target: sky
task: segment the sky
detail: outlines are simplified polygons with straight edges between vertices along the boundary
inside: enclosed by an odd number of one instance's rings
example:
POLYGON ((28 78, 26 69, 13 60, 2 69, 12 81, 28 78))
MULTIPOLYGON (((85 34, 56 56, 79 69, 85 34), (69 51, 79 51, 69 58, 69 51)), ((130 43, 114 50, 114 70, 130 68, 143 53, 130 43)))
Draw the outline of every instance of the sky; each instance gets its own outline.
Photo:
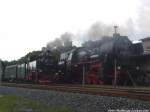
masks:
MULTIPOLYGON (((47 44, 48 42, 53 40, 58 37, 62 34, 66 32, 70 32, 76 35, 87 30, 92 24, 98 21, 102 22, 106 24, 112 24, 120 26, 126 24, 131 19, 134 26, 134 31, 136 31, 137 39, 143 36, 149 36, 149 31, 146 29, 150 28, 150 22, 148 25, 149 19, 146 14, 150 12, 149 8, 150 4, 147 0, 0 0, 0 59, 5 60, 11 60, 18 59, 28 53, 34 50, 39 50, 47 44), (140 21, 144 19, 146 21, 140 21)), ((80 38, 74 38, 75 41, 80 38)))

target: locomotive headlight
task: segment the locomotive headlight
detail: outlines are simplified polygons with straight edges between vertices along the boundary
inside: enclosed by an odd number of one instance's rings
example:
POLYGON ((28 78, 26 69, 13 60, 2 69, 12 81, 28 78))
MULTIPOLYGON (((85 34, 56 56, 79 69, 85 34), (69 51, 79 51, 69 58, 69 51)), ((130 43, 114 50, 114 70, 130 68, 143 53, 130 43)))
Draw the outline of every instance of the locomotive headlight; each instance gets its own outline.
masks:
POLYGON ((136 70, 139 70, 141 68, 138 66, 137 65, 136 70))
POLYGON ((121 68, 121 66, 118 66, 117 69, 120 70, 121 68))
POLYGON ((77 63, 75 66, 74 64, 74 67, 78 67, 77 63))

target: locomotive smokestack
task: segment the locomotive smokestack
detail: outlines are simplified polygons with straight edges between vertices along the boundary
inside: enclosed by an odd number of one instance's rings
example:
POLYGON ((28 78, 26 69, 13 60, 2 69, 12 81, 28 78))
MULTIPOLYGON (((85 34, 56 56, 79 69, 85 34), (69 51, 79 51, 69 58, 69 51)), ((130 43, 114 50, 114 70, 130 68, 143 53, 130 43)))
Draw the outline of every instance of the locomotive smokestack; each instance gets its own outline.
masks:
POLYGON ((118 26, 114 26, 114 31, 115 31, 113 35, 113 37, 119 37, 120 35, 121 34, 117 33, 117 30, 118 26))
POLYGON ((118 26, 114 26, 115 34, 117 34, 117 30, 118 26))

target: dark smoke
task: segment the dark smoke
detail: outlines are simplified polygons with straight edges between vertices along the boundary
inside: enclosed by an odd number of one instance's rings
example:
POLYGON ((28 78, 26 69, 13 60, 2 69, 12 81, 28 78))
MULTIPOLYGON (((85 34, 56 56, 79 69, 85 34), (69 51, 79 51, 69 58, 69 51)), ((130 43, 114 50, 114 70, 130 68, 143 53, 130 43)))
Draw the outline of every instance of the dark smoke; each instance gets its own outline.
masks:
POLYGON ((62 47, 62 40, 61 42, 60 38, 56 38, 54 41, 50 42, 47 44, 47 48, 51 50, 54 49, 58 49, 56 48, 62 47))
MULTIPOLYGON (((91 41, 99 40, 103 39, 103 38, 112 36, 114 32, 114 25, 117 25, 115 24, 105 24, 101 22, 97 22, 93 24, 92 24, 90 28, 84 33, 84 36, 82 36, 83 43, 84 41, 93 40, 91 41)), ((119 34, 124 35, 129 36, 129 38, 134 39, 136 34, 135 24, 134 23, 132 19, 130 19, 132 18, 128 19, 128 21, 127 21, 122 25, 118 26, 117 33, 121 33, 119 34)))
MULTIPOLYGON (((72 46, 72 41, 76 41, 78 43, 83 43, 87 41, 86 45, 91 41, 100 40, 104 40, 104 41, 108 39, 109 38, 111 38, 114 32, 114 24, 105 24, 101 22, 95 22, 95 23, 91 25, 91 27, 87 30, 83 32, 77 33, 79 34, 74 35, 71 33, 65 32, 67 33, 62 34, 59 38, 57 38, 53 41, 48 43, 47 46, 47 48, 51 50, 53 49, 57 49, 63 47, 72 46), (88 40, 89 42, 88 41, 87 43, 88 40)), ((135 34, 134 32, 136 32, 134 26, 133 20, 131 19, 129 19, 124 25, 118 26, 117 32, 121 34, 122 35, 126 35, 132 38, 133 38, 135 34)))
POLYGON ((72 46, 72 40, 73 34, 69 33, 65 32, 67 33, 62 34, 60 37, 55 39, 54 41, 48 42, 47 47, 47 49, 53 50, 54 49, 58 49, 63 47, 72 46))
POLYGON ((111 25, 107 25, 103 23, 99 22, 94 23, 92 26, 91 26, 87 32, 86 36, 87 40, 100 40, 102 37, 107 36, 111 36, 113 32, 113 26, 111 25))
MULTIPOLYGON (((122 35, 128 36, 130 40, 137 40, 143 38, 150 37, 150 0, 139 0, 139 6, 137 7, 136 18, 131 17, 123 24, 118 24, 118 25, 119 29, 118 27, 117 32, 121 34, 122 35)), ((113 35, 114 31, 113 25, 117 25, 117 24, 111 23, 113 24, 106 24, 100 21, 98 21, 91 25, 91 27, 87 30, 82 32, 76 33, 78 34, 73 35, 70 33, 65 33, 58 38, 53 41, 54 42, 49 42, 47 46, 50 48, 55 48, 67 45, 67 43, 71 42, 72 40, 75 41, 77 42, 75 43, 83 43, 89 41, 90 44, 90 41, 101 40, 105 38, 106 37, 110 37, 113 35)))
POLYGON ((62 34, 60 38, 63 44, 63 46, 72 46, 72 40, 73 34, 69 33, 65 32, 67 33, 62 34))

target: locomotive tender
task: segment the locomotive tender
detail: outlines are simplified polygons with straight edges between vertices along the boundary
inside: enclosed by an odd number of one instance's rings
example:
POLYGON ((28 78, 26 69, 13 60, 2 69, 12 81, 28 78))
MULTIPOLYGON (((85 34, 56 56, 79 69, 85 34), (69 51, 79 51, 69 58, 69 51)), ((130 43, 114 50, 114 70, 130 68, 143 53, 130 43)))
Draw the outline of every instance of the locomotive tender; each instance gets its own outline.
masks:
MULTIPOLYGON (((57 60, 53 58, 51 51, 47 50, 42 52, 38 59, 31 62, 20 64, 22 65, 16 65, 6 66, 5 69, 3 79, 5 81, 12 81, 10 82, 17 81, 28 82, 44 84, 57 83, 72 83, 79 84, 83 83, 90 84, 98 84, 121 85, 135 85, 133 86, 140 85, 146 85, 150 82, 146 82, 145 80, 147 77, 145 73, 141 68, 140 65, 140 61, 136 58, 134 57, 140 57, 143 53, 143 48, 141 44, 134 44, 129 40, 127 36, 119 36, 121 35, 115 32, 113 35, 114 36, 103 41, 104 40, 98 41, 101 43, 96 46, 91 48, 85 47, 81 47, 75 48, 69 51, 60 54, 60 58, 61 59, 57 60)), ((92 43, 95 44, 94 42, 92 43)))

